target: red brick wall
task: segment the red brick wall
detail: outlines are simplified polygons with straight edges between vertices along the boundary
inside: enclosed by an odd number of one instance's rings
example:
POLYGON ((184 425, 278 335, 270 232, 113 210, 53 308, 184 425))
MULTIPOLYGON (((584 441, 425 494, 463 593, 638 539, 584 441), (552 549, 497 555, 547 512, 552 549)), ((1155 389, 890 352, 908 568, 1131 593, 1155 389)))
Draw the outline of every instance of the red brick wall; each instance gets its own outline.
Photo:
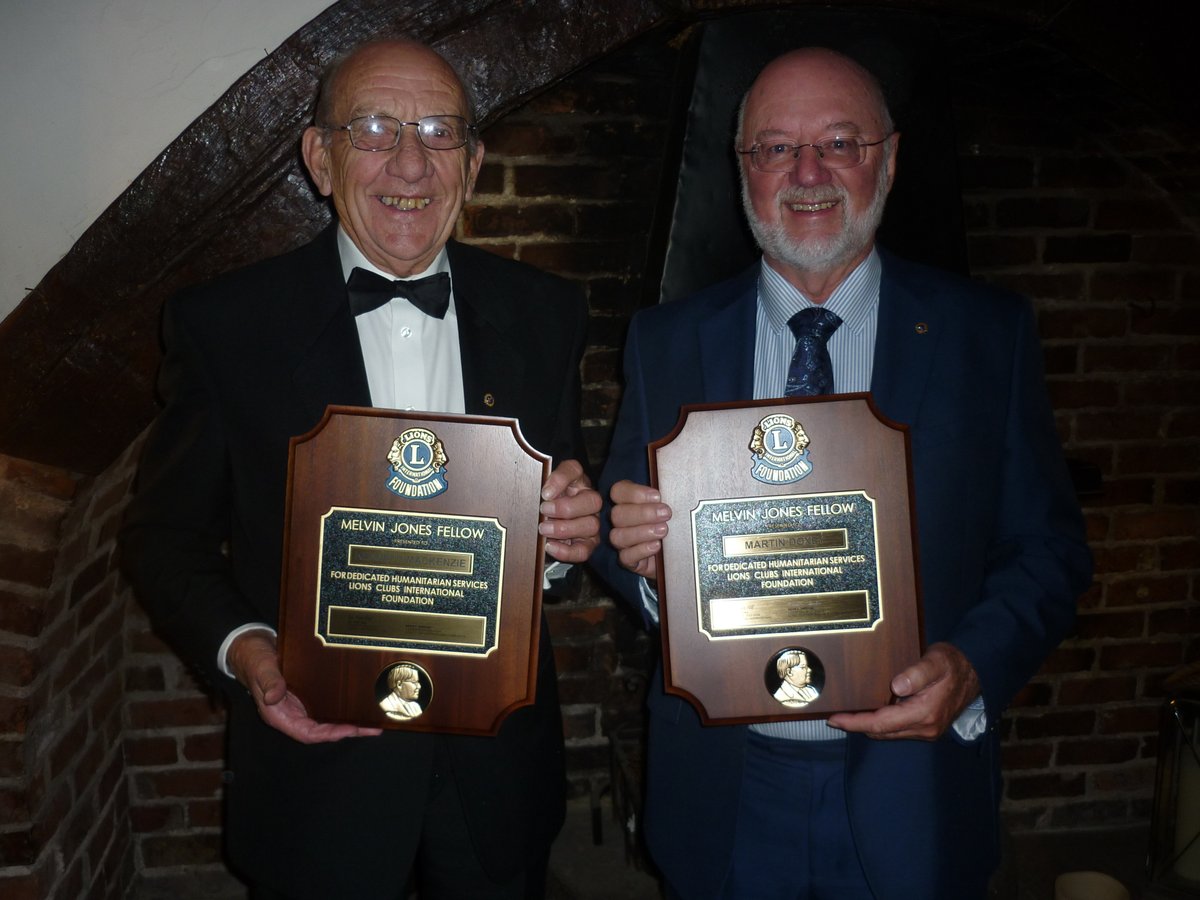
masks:
POLYGON ((125 727, 124 743, 129 797, 129 825, 137 852, 136 860, 139 871, 150 873, 186 866, 193 870, 221 869, 220 813, 225 714, 217 701, 201 692, 183 664, 150 630, 148 620, 125 586, 123 593, 127 614, 125 676, 125 727))
POLYGON ((1200 567, 1200 420, 1196 411, 1200 390, 1200 249, 1196 201, 1200 167, 1194 133, 1095 76, 1086 78, 1070 60, 1046 51, 995 61, 996 68, 959 83, 957 103, 971 266, 975 274, 1029 294, 1035 299, 1044 342, 1048 382, 1068 455, 1099 467, 1102 492, 1084 498, 1089 537, 1098 564, 1095 585, 1081 601, 1078 626, 1018 701, 1005 722, 1006 812, 1014 828, 1080 828, 1146 820, 1151 806, 1162 679, 1183 664, 1200 660, 1197 572, 1200 567))
POLYGON ((13 900, 53 897, 121 898, 134 870, 122 742, 124 606, 116 594, 113 562, 116 513, 127 491, 124 478, 80 486, 72 476, 51 468, 0 456, 0 668, 0 894, 13 900))
MULTIPOLYGON (((1100 468, 1104 489, 1085 503, 1098 569, 1096 585, 1082 601, 1079 627, 1005 717, 1006 812, 1016 829, 1069 829, 1146 821, 1150 804, 1161 679, 1179 664, 1197 660, 1198 476, 1200 458, 1197 188, 1200 163, 1194 135, 1068 61, 1041 50, 1037 67, 985 58, 955 82, 965 214, 973 270, 1034 297, 1045 342, 1048 375, 1067 452, 1100 468), (1076 85, 1090 78, 1090 95, 1050 96, 1046 85, 1076 85)), ((116 896, 132 875, 219 867, 222 713, 197 691, 184 668, 155 638, 113 572, 113 531, 132 471, 136 445, 100 478, 84 483, 45 467, 0 457, 0 895, 16 898, 116 896)), ((592 462, 600 463, 617 397, 620 347, 627 318, 646 296, 647 246, 661 180, 676 177, 662 162, 675 49, 652 38, 582 72, 487 129, 488 161, 460 232, 465 239, 579 280, 592 306, 592 340, 584 364, 584 416, 592 462)), ((589 581, 581 598, 547 607, 557 655, 573 790, 580 795, 607 786, 607 733, 639 719, 649 642, 630 617, 589 581)))

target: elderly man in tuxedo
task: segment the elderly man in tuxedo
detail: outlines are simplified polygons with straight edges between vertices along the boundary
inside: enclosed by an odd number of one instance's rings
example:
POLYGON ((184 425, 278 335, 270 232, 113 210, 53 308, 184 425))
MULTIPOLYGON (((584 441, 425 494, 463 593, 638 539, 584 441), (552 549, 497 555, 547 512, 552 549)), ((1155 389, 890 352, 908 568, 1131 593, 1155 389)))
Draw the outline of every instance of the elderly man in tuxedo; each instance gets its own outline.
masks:
POLYGON ((411 40, 390 40, 363 45, 335 63, 324 77, 314 123, 303 135, 302 156, 319 192, 331 198, 337 222, 306 246, 181 293, 164 312, 163 412, 151 431, 122 537, 126 570, 156 627, 229 703, 225 836, 228 861, 251 882, 253 896, 271 898, 399 898, 413 872, 423 898, 519 898, 541 896, 549 847, 565 813, 562 731, 549 638, 543 622, 535 704, 510 714, 495 737, 467 737, 387 731, 313 720, 282 678, 275 643, 289 438, 311 431, 329 403, 515 417, 529 442, 556 462, 542 490, 541 529, 552 564, 582 564, 598 541, 600 501, 581 465, 578 368, 585 341, 586 307, 577 289, 560 279, 450 240, 464 202, 470 199, 484 154, 466 89, 449 62, 411 40), (412 300, 384 295, 376 307, 359 288, 374 277, 415 281, 412 300))
POLYGON ((927 653, 891 678, 895 702, 879 710, 746 726, 704 726, 688 701, 665 693, 658 677, 650 689, 645 834, 673 898, 736 900, 980 900, 998 860, 999 719, 1007 704, 1071 627, 1076 597, 1089 582, 1090 559, 1043 384, 1033 313, 1023 298, 895 258, 875 246, 874 237, 895 172, 898 136, 877 81, 857 63, 828 49, 810 48, 788 53, 766 65, 743 100, 734 147, 740 162, 744 209, 763 256, 748 272, 686 299, 639 312, 631 324, 625 352, 625 391, 601 488, 612 497, 610 550, 596 554, 600 569, 652 626, 657 621, 656 556, 679 510, 647 484, 646 444, 671 432, 681 405, 870 390, 881 413, 910 427, 927 653))

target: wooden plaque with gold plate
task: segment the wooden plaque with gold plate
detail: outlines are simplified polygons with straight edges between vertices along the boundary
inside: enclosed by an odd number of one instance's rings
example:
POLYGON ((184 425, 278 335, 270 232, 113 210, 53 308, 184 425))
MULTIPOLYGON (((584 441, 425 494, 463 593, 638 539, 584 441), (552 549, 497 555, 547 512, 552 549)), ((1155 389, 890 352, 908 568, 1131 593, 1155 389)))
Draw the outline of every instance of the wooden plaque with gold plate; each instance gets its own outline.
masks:
POLYGON ((657 567, 666 690, 692 701, 707 724, 823 717, 839 711, 873 710, 891 702, 890 678, 920 658, 923 645, 907 429, 880 416, 868 394, 845 394, 832 399, 789 399, 746 403, 684 406, 674 431, 649 447, 651 481, 674 511, 657 567))
POLYGON ((514 419, 422 413, 331 406, 314 431, 291 440, 279 642, 284 678, 314 719, 404 730, 493 735, 510 712, 534 701, 540 622, 544 540, 538 532, 541 487, 549 472, 549 458, 527 445, 514 419))

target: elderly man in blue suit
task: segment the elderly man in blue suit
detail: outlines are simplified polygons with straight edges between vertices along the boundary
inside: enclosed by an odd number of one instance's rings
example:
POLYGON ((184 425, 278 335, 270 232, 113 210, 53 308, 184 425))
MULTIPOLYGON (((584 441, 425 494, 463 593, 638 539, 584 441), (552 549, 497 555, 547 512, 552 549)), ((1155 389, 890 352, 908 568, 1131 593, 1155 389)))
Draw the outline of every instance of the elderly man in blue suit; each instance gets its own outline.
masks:
POLYGON ((742 102, 736 135, 746 215, 764 256, 748 272, 687 299, 639 312, 631 325, 626 348, 625 393, 602 486, 612 499, 609 548, 596 562, 652 626, 657 619, 656 558, 672 518, 671 499, 648 486, 646 444, 669 433, 683 404, 784 397, 797 338, 788 320, 821 317, 827 324, 816 343, 818 367, 833 377, 808 393, 871 391, 881 413, 910 427, 927 651, 916 664, 895 674, 890 685, 897 702, 875 711, 749 726, 704 726, 688 702, 664 692, 660 676, 651 687, 645 834, 672 897, 870 900, 971 900, 982 897, 998 861, 999 721, 1002 711, 1072 626, 1076 598, 1090 578, 1090 558, 1044 388, 1033 313, 1023 298, 892 257, 875 246, 874 237, 893 178, 898 140, 881 89, 869 72, 834 51, 813 47, 786 54, 765 66, 742 102))

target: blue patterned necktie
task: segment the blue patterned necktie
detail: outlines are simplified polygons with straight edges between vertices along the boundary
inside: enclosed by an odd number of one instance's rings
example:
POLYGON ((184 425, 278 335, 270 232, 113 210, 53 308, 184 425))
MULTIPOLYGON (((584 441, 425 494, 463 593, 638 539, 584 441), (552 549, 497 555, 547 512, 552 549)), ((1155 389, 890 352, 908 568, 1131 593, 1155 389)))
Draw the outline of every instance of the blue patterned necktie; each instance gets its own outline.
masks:
POLYGON ((831 358, 827 348, 827 340, 842 323, 840 317, 820 306, 813 306, 801 310, 789 319, 788 325, 798 341, 789 368, 785 396, 810 396, 832 394, 834 389, 834 383, 831 358))

